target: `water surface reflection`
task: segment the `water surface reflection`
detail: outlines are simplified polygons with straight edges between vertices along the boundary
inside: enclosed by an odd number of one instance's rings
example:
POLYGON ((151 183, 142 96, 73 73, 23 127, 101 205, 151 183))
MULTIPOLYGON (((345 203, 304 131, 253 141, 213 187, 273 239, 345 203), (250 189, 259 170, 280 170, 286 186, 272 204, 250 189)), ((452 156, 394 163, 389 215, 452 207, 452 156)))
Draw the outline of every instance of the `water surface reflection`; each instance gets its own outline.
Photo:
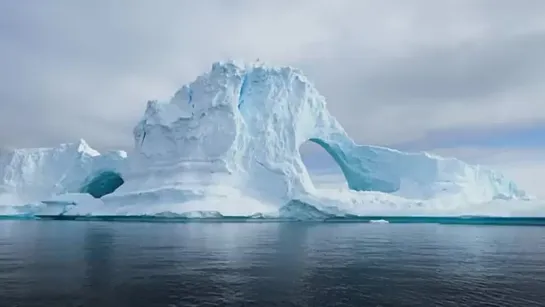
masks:
POLYGON ((0 229, 0 306, 204 306, 357 306, 477 306, 485 304, 500 306, 543 306, 545 283, 545 227, 519 227, 412 225, 285 223, 196 223, 182 224, 33 221, 1 221, 0 229))

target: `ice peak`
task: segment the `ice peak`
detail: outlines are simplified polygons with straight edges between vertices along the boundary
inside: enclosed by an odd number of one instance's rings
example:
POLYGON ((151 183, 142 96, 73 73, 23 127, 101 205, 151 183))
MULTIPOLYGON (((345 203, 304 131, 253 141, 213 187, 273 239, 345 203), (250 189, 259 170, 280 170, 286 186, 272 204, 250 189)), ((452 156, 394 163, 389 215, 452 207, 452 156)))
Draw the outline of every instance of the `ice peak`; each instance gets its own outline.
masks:
POLYGON ((77 150, 78 152, 85 153, 91 156, 96 156, 100 155, 100 153, 94 149, 83 139, 79 139, 77 143, 76 142, 77 150))
POLYGON ((203 78, 208 78, 215 75, 215 79, 229 77, 233 75, 244 75, 250 73, 254 70, 259 70, 261 74, 267 75, 272 73, 277 74, 281 73, 287 76, 292 75, 296 75, 307 80, 306 77, 300 69, 290 66, 277 66, 266 62, 260 61, 259 59, 253 62, 237 60, 218 61, 212 64, 211 71, 200 76, 196 79, 203 78))
MULTIPOLYGON (((100 152, 99 152, 91 147, 85 140, 80 138, 78 141, 71 143, 64 143, 59 146, 59 149, 81 154, 84 154, 92 157, 99 156, 100 156, 100 152)), ((51 150, 55 148, 53 148, 41 148, 41 150, 51 150)))

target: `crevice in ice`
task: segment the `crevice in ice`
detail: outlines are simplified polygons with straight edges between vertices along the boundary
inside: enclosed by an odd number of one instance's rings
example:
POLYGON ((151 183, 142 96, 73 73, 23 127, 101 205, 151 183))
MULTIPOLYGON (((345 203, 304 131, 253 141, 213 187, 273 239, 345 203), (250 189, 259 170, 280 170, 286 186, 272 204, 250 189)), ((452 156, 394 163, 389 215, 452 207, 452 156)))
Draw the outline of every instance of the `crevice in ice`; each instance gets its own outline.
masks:
POLYGON ((193 91, 189 86, 188 89, 188 104, 191 104, 192 103, 193 95, 193 91))
POLYGON ((243 96, 246 89, 247 82, 248 76, 247 78, 248 73, 244 74, 242 78, 241 85, 239 93, 238 103, 237 106, 239 110, 242 104, 243 104, 244 100, 243 96))
POLYGON ((119 173, 112 171, 103 171, 99 173, 91 176, 83 185, 80 190, 80 193, 87 193, 96 198, 100 198, 104 196, 112 193, 120 187, 124 183, 123 179, 119 173))
POLYGON ((146 138, 146 131, 143 131, 142 140, 141 138, 140 147, 141 147, 143 146, 145 138, 146 138))

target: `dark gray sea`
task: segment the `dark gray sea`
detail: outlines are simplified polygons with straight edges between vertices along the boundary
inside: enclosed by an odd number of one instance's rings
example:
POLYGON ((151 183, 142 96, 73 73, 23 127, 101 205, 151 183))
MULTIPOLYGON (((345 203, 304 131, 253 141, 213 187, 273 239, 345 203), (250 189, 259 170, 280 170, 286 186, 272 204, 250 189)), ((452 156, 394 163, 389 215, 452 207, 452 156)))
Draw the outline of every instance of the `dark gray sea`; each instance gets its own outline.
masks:
POLYGON ((74 306, 147 306, 379 306, 513 306, 518 307, 545 306, 545 227, 412 224, 316 223, 157 223, 58 221, 0 221, 0 307, 44 306, 51 307, 74 306))

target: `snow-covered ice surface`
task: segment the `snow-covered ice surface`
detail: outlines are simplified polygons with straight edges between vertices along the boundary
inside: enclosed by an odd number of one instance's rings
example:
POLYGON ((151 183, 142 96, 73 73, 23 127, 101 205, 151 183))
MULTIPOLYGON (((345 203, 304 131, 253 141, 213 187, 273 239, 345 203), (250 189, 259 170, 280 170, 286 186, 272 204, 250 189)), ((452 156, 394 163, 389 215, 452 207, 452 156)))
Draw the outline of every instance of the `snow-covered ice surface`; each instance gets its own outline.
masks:
POLYGON ((101 154, 82 141, 53 148, 21 149, 0 155, 0 215, 147 215, 197 217, 243 216, 279 218, 321 219, 333 216, 396 215, 438 215, 545 216, 544 203, 529 196, 513 182, 496 172, 452 158, 445 158, 425 153, 408 153, 382 147, 356 144, 327 110, 325 99, 299 70, 289 67, 273 67, 262 64, 243 65, 232 62, 213 63, 211 71, 200 76, 193 82, 180 88, 168 102, 149 101, 144 115, 134 129, 134 149, 127 154, 121 151, 101 154), (309 140, 325 149, 340 166, 346 183, 344 187, 315 187, 299 153, 300 146, 309 140))

